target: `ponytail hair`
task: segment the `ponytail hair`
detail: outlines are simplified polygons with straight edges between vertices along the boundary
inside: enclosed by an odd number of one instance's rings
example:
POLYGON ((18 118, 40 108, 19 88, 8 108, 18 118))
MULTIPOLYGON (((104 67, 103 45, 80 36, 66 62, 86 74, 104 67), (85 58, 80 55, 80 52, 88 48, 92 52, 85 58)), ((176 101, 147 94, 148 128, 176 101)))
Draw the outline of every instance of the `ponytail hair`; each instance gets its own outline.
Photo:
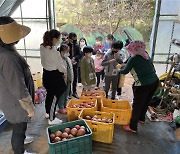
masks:
POLYGON ((43 47, 50 46, 52 49, 53 43, 53 38, 54 38, 58 39, 60 35, 60 32, 54 29, 51 29, 53 30, 47 31, 45 32, 43 38, 43 43, 41 45, 45 46, 43 47))

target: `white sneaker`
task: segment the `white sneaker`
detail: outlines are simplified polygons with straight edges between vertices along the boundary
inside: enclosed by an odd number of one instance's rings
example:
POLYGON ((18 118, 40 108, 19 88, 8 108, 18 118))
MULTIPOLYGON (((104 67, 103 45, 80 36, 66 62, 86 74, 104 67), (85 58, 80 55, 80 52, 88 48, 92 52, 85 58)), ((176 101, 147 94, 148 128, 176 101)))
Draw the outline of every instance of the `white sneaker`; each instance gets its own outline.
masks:
POLYGON ((49 114, 46 113, 45 116, 46 120, 47 119, 49 118, 49 114))
MULTIPOLYGON (((49 114, 46 113, 45 116, 46 119, 49 119, 50 115, 49 117, 49 114)), ((56 115, 59 113, 56 111, 55 114, 56 115)))
POLYGON ((25 149, 24 154, 37 154, 35 153, 27 152, 25 149))
POLYGON ((48 124, 51 125, 53 125, 62 124, 62 120, 61 120, 57 118, 56 118, 52 121, 48 120, 48 124))
POLYGON ((82 83, 78 83, 78 86, 81 87, 82 87, 82 83))
POLYGON ((24 144, 29 144, 33 142, 34 140, 34 138, 30 136, 26 136, 25 141, 24 139, 24 144))

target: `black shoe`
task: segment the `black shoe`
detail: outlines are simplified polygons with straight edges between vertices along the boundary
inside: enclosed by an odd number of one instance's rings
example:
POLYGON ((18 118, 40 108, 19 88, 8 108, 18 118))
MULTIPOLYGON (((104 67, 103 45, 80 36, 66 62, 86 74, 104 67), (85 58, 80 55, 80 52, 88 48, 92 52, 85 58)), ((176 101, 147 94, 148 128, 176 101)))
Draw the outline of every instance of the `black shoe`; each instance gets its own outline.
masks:
POLYGON ((72 96, 78 99, 79 99, 79 95, 78 97, 77 93, 73 93, 72 96))
POLYGON ((121 96, 121 93, 118 92, 117 95, 120 96, 121 96))

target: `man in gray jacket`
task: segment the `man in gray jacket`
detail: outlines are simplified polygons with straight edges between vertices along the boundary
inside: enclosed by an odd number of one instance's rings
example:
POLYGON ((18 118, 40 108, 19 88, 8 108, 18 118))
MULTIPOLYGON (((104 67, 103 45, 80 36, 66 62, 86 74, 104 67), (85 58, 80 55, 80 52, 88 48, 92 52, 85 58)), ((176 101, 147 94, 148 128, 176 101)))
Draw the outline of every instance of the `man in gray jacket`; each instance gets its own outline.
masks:
POLYGON ((24 149, 24 144, 25 134, 27 127, 27 123, 34 114, 35 112, 33 103, 34 93, 34 86, 31 74, 29 67, 27 63, 23 57, 19 55, 14 46, 18 41, 30 33, 30 28, 19 24, 10 17, 0 17, 0 108, 3 112, 6 118, 13 126, 12 136, 11 140, 12 148, 15 154, 19 154, 26 153, 24 149))
POLYGON ((116 92, 117 88, 118 80, 118 71, 116 67, 119 64, 123 63, 121 55, 117 52, 122 49, 123 45, 123 43, 122 41, 118 41, 113 43, 112 44, 111 49, 107 52, 105 56, 103 61, 102 62, 102 66, 105 66, 105 89, 107 99, 108 97, 108 92, 110 88, 110 84, 112 83, 112 92, 111 99, 115 99, 116 92))

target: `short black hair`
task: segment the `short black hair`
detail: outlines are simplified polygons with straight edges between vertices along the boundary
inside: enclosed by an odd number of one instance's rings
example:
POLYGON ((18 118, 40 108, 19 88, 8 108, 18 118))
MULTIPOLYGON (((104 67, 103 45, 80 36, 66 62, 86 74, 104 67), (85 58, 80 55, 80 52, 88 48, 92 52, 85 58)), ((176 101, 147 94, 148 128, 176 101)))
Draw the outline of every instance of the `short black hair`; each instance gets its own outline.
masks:
POLYGON ((102 41, 102 37, 100 36, 99 36, 95 38, 97 39, 95 40, 102 41))
POLYGON ((69 34, 68 38, 73 39, 71 38, 77 37, 76 33, 72 32, 70 33, 69 34))
POLYGON ((84 54, 87 53, 92 53, 94 51, 92 47, 88 46, 86 46, 83 48, 83 52, 84 54))
POLYGON ((109 34, 106 36, 108 40, 114 40, 114 36, 111 34, 109 34))
POLYGON ((113 42, 111 46, 111 48, 117 49, 121 50, 123 47, 123 42, 121 41, 115 41, 117 42, 113 42))
POLYGON ((62 35, 67 36, 68 36, 68 33, 64 31, 65 32, 61 32, 62 35))

